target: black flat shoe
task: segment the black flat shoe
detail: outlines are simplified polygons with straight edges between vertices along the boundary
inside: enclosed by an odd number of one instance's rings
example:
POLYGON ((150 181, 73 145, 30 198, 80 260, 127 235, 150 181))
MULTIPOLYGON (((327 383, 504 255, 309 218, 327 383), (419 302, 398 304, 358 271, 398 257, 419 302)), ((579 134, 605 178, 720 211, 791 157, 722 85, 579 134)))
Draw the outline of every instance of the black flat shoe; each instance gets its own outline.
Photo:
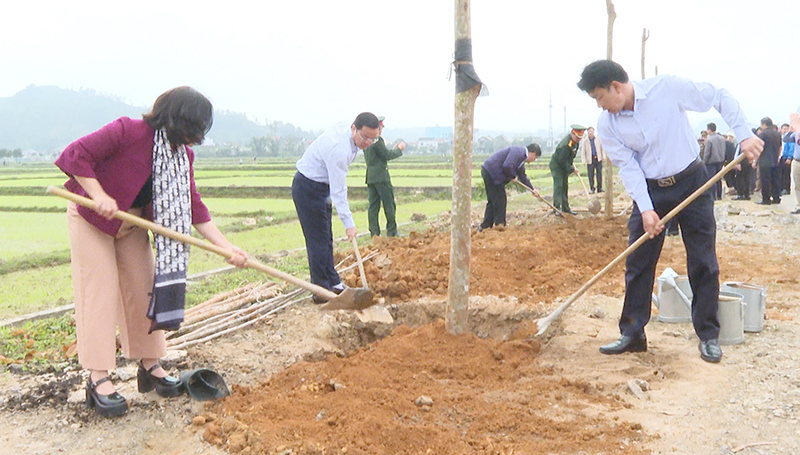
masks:
POLYGON ((700 355, 702 359, 708 362, 713 363, 719 363, 722 356, 722 352, 717 339, 711 339, 704 341, 700 341, 699 346, 700 355))
POLYGON ((96 387, 105 382, 110 381, 110 377, 107 376, 93 383, 90 376, 87 380, 86 389, 86 405, 91 408, 94 408, 99 415, 105 417, 113 417, 120 416, 126 413, 129 407, 125 398, 115 391, 114 393, 107 395, 101 395, 96 392, 96 387))
POLYGON ((137 377, 138 392, 145 393, 155 389, 157 394, 162 397, 173 397, 183 394, 183 384, 179 379, 169 376, 159 378, 152 375, 153 371, 161 366, 157 363, 146 371, 140 361, 137 377))
POLYGON ((637 337, 631 336, 623 335, 615 342, 600 347, 600 352, 604 354, 611 355, 621 354, 627 352, 647 352, 647 343, 645 335, 643 334, 637 337))

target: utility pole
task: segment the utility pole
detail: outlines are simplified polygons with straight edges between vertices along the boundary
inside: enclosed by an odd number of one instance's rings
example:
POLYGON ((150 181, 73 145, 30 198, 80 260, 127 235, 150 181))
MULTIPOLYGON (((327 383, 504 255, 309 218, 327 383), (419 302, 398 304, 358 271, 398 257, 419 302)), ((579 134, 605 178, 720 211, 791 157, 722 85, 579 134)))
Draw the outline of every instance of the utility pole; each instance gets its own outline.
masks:
POLYGON ((452 195, 451 242, 450 267, 447 304, 445 320, 448 332, 457 335, 467 331, 468 323, 468 307, 470 276, 471 240, 470 236, 472 155, 475 101, 484 86, 473 69, 472 57, 470 0, 455 0, 455 62, 456 82, 453 165, 454 169, 452 195))

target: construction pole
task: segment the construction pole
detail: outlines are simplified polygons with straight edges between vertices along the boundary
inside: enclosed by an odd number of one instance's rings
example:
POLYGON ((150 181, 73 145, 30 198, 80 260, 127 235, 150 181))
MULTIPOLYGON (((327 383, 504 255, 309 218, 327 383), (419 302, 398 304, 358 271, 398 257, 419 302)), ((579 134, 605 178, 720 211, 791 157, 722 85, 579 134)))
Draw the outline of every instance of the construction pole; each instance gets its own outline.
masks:
MULTIPOLYGON (((605 185, 606 191, 604 200, 605 204, 605 218, 611 220, 614 216, 614 212, 613 201, 614 197, 613 182, 613 165, 610 159, 606 155, 605 164, 605 185)), ((615 8, 612 0, 605 0, 607 8, 608 19, 607 32, 607 59, 612 61, 612 55, 613 27, 616 16, 615 8)))
POLYGON ((471 213, 471 178, 472 170, 473 118, 475 102, 483 86, 474 70, 472 58, 470 0, 455 0, 455 58, 454 65, 456 76, 453 171, 450 264, 447 307, 445 321, 448 332, 452 334, 461 334, 467 331, 470 272, 471 240, 470 235, 471 213))

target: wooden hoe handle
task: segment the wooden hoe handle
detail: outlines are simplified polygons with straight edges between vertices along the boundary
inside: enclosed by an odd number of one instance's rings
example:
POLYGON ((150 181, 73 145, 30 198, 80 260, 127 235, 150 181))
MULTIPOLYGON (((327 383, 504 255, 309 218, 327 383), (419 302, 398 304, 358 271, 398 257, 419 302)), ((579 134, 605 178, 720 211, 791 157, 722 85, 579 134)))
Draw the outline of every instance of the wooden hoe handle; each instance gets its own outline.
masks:
MULTIPOLYGON (((217 254, 228 259, 236 255, 233 251, 218 246, 206 241, 178 232, 129 213, 118 210, 113 217, 178 241, 192 245, 217 254)), ((295 285, 327 299, 333 299, 337 297, 335 293, 312 283, 305 281, 281 271, 268 266, 254 259, 250 258, 246 261, 245 266, 259 270, 271 276, 295 285)), ((91 209, 96 208, 93 200, 73 193, 64 189, 49 185, 47 189, 48 194, 55 195, 91 209)))

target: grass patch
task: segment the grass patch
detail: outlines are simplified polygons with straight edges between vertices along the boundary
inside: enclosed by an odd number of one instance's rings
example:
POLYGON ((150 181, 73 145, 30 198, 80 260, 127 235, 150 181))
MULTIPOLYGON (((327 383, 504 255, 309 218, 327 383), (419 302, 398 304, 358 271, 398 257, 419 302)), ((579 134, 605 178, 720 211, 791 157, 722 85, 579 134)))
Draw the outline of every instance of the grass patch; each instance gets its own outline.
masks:
POLYGON ((34 369, 39 366, 66 361, 73 352, 69 348, 75 341, 75 326, 72 314, 54 318, 50 318, 28 322, 20 327, 6 327, 0 328, 0 363, 6 364, 13 363, 24 363, 26 369, 34 369))
POLYGON ((21 272, 27 270, 43 267, 52 267, 69 263, 70 261, 70 253, 69 249, 50 253, 41 253, 26 255, 22 257, 6 260, 0 259, 0 276, 16 272, 21 272))
POLYGON ((52 267, 45 267, 13 272, 3 275, 0 281, 0 319, 6 319, 23 315, 68 304, 73 301, 73 292, 70 265, 65 264, 52 267))
POLYGON ((66 211, 67 201, 59 197, 48 195, 40 194, 38 195, 2 196, 0 196, 0 207, 19 208, 27 208, 38 209, 42 208, 51 209, 57 209, 61 212, 66 211))
POLYGON ((29 255, 46 254, 69 249, 69 245, 65 213, 4 212, 0 212, 0 226, 2 226, 2 241, 0 241, 0 257, 7 261, 29 255))

